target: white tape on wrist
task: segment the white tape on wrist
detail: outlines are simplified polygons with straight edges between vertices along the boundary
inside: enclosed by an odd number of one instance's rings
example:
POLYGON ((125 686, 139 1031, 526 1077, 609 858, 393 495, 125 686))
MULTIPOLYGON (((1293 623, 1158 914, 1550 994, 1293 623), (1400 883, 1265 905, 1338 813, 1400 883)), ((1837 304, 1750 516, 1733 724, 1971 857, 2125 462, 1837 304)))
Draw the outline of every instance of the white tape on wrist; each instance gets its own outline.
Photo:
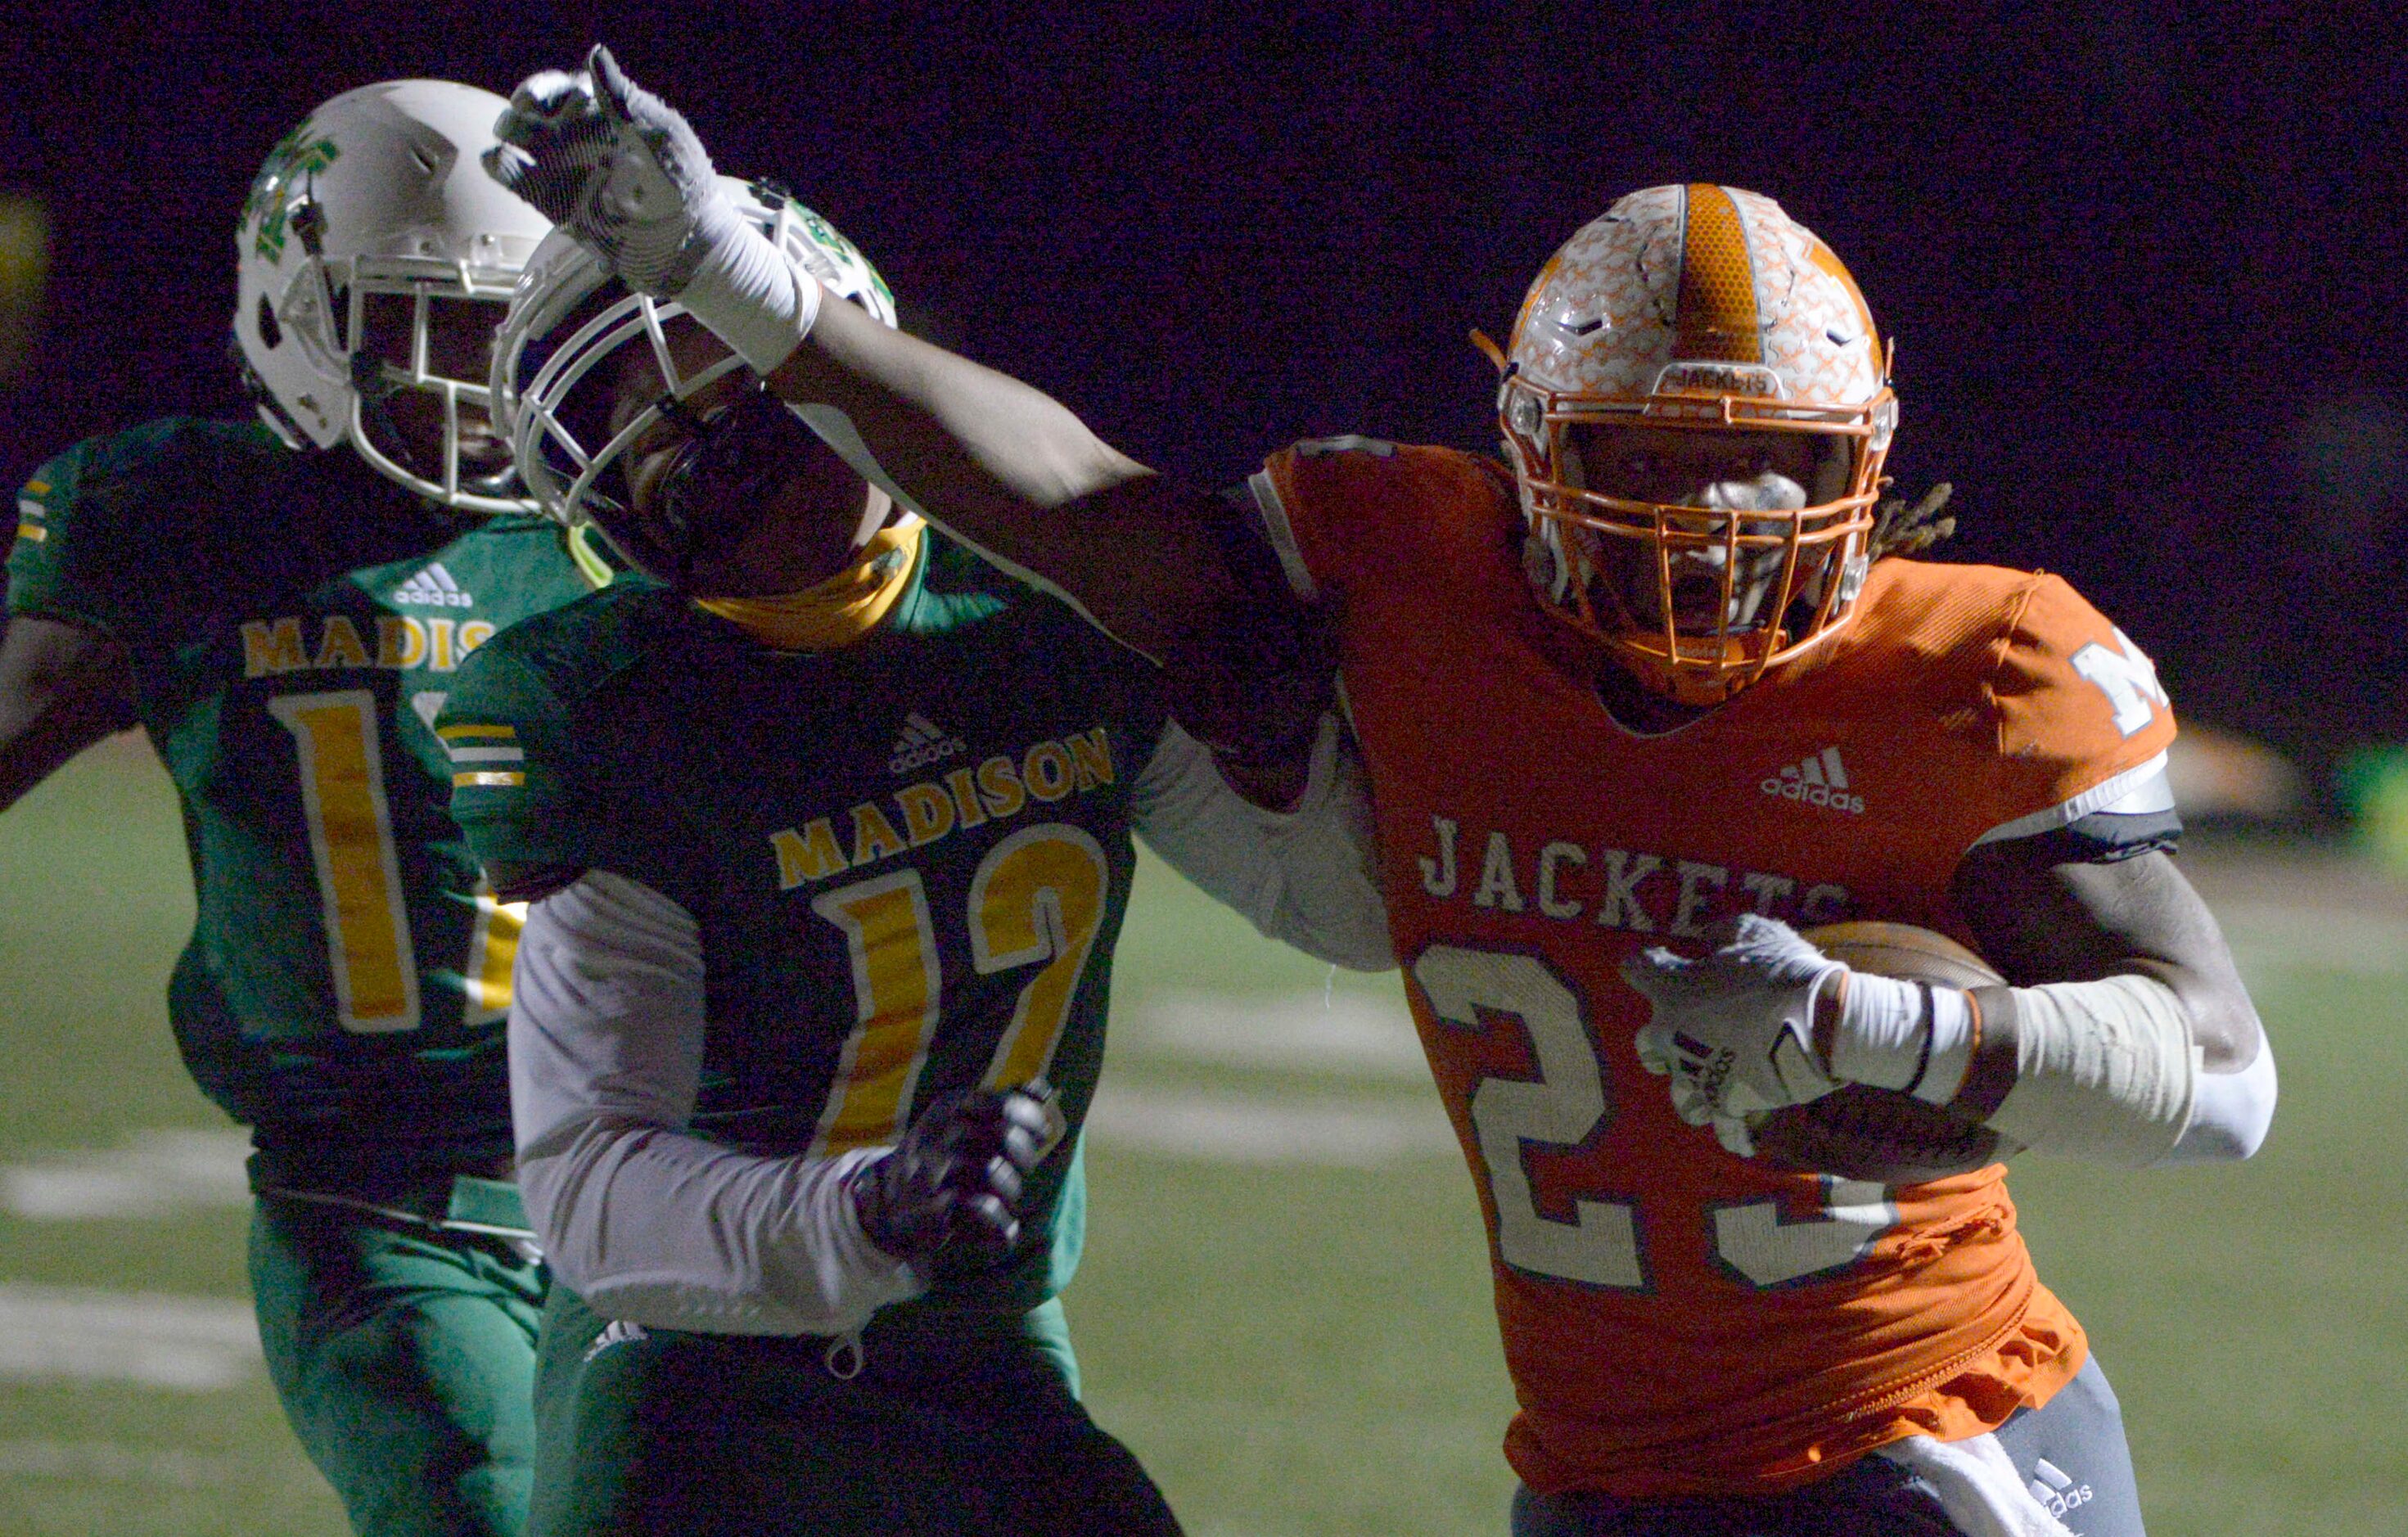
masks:
POLYGON ((2191 1119, 2200 1066, 2186 1010, 2172 989, 2149 977, 2120 974, 2093 981, 2015 989, 2017 1079, 1986 1124, 2028 1148, 2133 1168, 2144 1167, 2169 1155, 2191 1119))
POLYGON ((1853 969, 1848 972, 1833 1042, 1831 1069, 1833 1075, 1848 1082, 1908 1092, 1930 1103, 1943 1104, 1956 1094, 1971 1058, 1973 1013, 1970 997, 1961 989, 1892 978, 1853 969))
POLYGON ((693 277, 677 296, 687 311, 739 355, 757 376, 767 378, 795 352, 815 323, 824 294, 819 283, 806 272, 797 270, 781 251, 752 225, 738 220, 711 244, 693 277))

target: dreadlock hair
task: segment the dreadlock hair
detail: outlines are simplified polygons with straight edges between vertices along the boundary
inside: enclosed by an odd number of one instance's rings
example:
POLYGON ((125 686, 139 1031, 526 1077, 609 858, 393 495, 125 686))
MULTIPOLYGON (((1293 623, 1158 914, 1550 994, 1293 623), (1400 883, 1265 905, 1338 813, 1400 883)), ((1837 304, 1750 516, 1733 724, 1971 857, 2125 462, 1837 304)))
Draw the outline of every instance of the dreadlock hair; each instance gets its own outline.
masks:
POLYGON ((1889 497, 1877 504, 1874 525, 1868 541, 1868 557, 1874 561, 1892 554, 1915 554, 1952 536, 1956 529, 1955 516, 1942 516, 1954 492, 1950 482, 1938 482, 1910 508, 1903 497, 1889 497))

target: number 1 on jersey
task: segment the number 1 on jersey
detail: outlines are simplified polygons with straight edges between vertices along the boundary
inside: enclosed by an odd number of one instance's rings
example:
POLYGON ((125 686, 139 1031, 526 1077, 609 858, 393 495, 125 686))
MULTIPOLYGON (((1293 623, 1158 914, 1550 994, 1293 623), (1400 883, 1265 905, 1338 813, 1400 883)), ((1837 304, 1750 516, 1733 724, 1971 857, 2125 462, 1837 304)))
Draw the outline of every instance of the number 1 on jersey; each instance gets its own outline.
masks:
POLYGON ((304 811, 322 898, 337 1017, 345 1029, 358 1034, 411 1030, 420 1024, 417 975, 385 788, 374 696, 366 689, 272 697, 267 710, 295 738, 304 811))
POLYGON ((845 1042, 815 1138, 815 1152, 830 1154, 891 1142, 913 1094, 938 1016, 940 979, 922 876, 917 869, 907 869, 821 895, 812 903, 813 911, 838 927, 847 937, 859 1022, 845 1042))

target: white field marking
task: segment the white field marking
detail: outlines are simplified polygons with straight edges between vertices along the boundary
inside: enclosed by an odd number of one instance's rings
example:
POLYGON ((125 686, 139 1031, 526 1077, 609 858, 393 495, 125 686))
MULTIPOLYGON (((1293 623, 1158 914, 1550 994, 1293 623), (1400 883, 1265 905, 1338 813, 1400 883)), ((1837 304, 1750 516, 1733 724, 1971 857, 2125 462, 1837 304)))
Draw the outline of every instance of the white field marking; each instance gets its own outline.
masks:
POLYGON ((197 1208, 240 1208, 250 1201, 243 1164, 249 1151, 248 1135, 236 1130, 152 1129, 135 1132, 124 1147, 104 1151, 80 1151, 44 1156, 36 1162, 0 1168, 0 1210, 34 1219, 78 1219, 172 1216, 197 1208))
POLYGON ((98 1482, 162 1485, 184 1490, 231 1482, 231 1464, 224 1458, 208 1458, 182 1451, 131 1447, 106 1442, 65 1443, 45 1440, 0 1441, 0 1477, 46 1477, 82 1484, 98 1482))
POLYGON ((2229 899, 2214 903, 2214 913, 2244 971, 2253 975, 2279 970, 2329 970, 2360 977, 2390 976, 2408 971, 2408 918, 2379 912, 2322 911, 2259 901, 2229 899))
POLYGON ((242 1385, 264 1370, 261 1346, 251 1307, 236 1300, 0 1284, 0 1379, 113 1380, 185 1392, 215 1391, 242 1385))
POLYGON ((1107 1082, 1099 1090, 1086 1125, 1101 1142, 1113 1146, 1210 1162, 1257 1164, 1305 1164, 1349 1168, 1380 1168, 1414 1158, 1454 1156, 1458 1148, 1437 1100, 1320 1102, 1146 1090, 1107 1082))
POLYGON ((1111 1021, 1113 1046, 1133 1048, 1138 1054, 1245 1067, 1306 1069, 1412 1082, 1425 1081, 1429 1070, 1400 992, 1375 998, 1357 993, 1297 992, 1253 995, 1168 989, 1150 995, 1111 1021))

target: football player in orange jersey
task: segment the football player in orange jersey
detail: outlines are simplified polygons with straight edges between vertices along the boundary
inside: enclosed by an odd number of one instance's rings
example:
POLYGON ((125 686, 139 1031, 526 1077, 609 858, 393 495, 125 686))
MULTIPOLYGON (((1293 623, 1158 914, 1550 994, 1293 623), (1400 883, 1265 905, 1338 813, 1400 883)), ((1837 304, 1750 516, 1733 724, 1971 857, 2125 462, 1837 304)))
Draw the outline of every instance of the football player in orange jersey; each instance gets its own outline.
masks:
POLYGON ((1292 789, 1326 674, 1314 665, 1333 624, 1345 696, 1370 775, 1387 915, 1419 1030, 1487 1214, 1503 1343, 1522 1407, 1507 1435, 1517 1534, 1928 1532, 2138 1534, 2141 1516, 2117 1408, 2077 1323, 2034 1275, 1999 1165, 1899 1185, 1784 1171, 1751 1156, 1762 1116, 1851 1083, 1904 1091, 2029 1149, 2130 1166, 2247 1156, 2272 1117, 2273 1059, 2214 921, 2168 857, 2180 830, 2163 773, 2173 722, 2147 658, 2057 578, 1896 558, 1912 523, 1875 512, 1898 409, 1871 315, 1836 256, 1766 197, 1704 183, 1634 192, 1576 235, 1541 272, 1499 362, 1506 462, 1349 438, 1282 451, 1229 499, 1165 483, 1036 391, 859 318, 726 230, 689 126, 655 98, 556 75, 523 86, 512 139, 539 173, 573 180, 580 206, 566 225, 611 260, 673 252, 681 298, 864 473, 1013 564, 1044 571, 1121 637, 1166 660, 1190 722, 1258 796, 1292 789), (2010 984, 1969 992, 1852 973, 1792 928, 1853 916, 1918 923, 1974 943, 2010 984))

